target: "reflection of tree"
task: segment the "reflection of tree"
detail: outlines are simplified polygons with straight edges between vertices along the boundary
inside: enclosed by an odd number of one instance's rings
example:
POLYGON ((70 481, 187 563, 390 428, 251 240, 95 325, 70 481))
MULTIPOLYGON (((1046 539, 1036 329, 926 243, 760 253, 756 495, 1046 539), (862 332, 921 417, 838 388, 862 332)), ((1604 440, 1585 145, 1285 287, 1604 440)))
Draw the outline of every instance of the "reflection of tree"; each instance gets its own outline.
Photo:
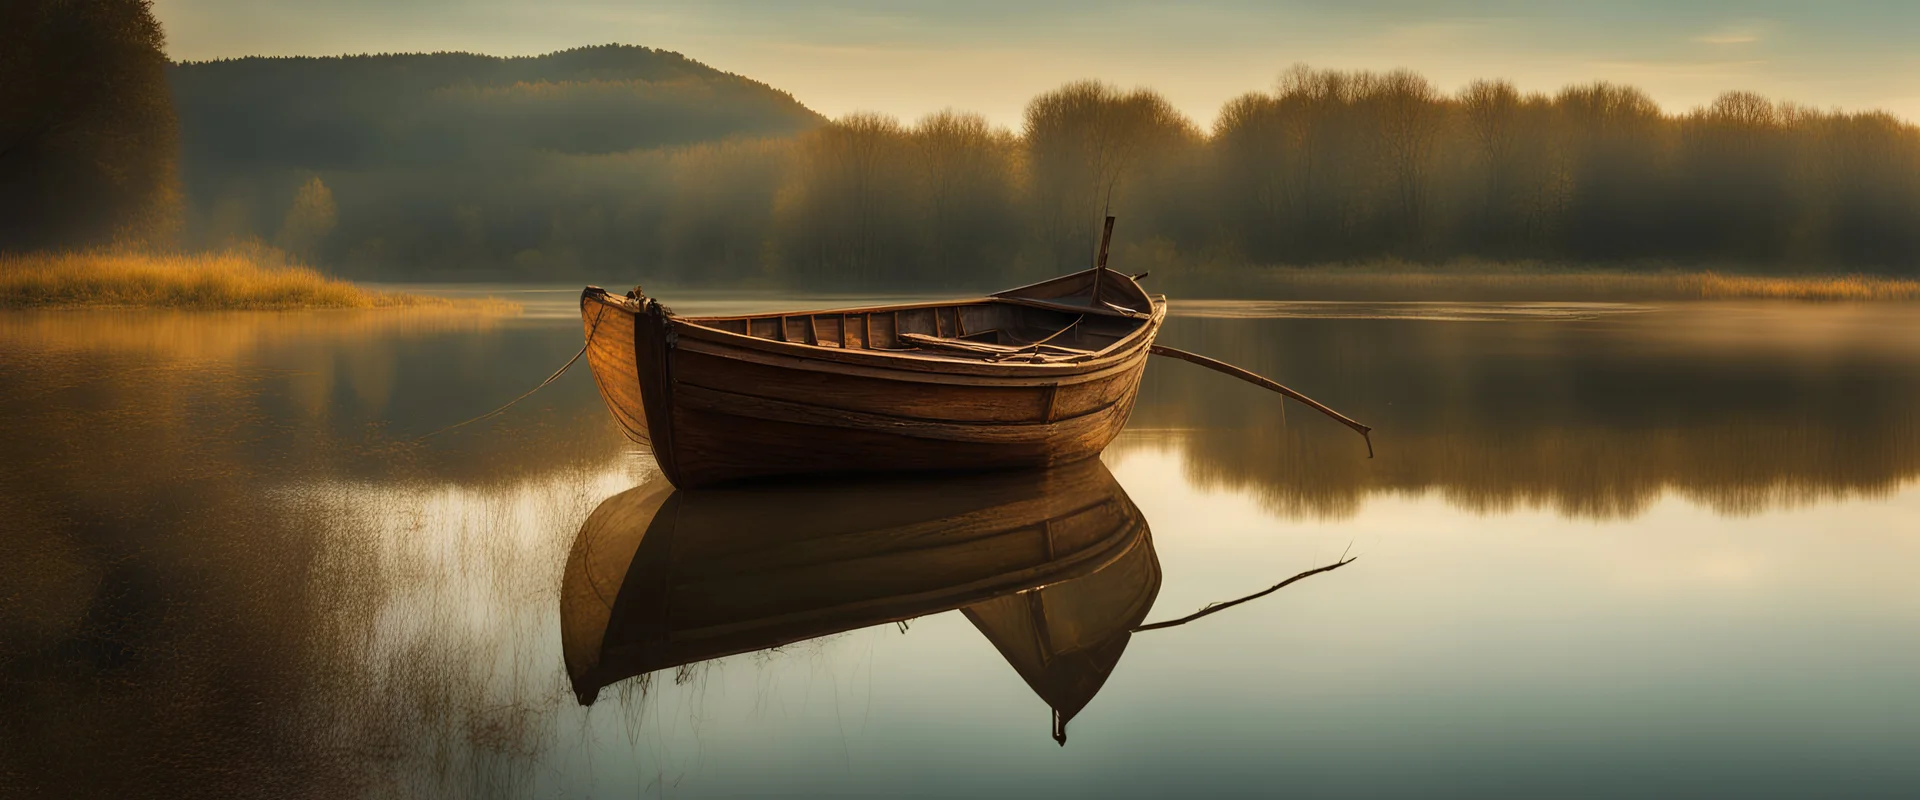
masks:
MULTIPOLYGON (((529 780, 565 691, 559 664, 538 659, 547 629, 564 540, 539 534, 566 529, 599 492, 619 450, 590 384, 542 399, 595 413, 567 414, 581 429, 554 431, 538 409, 479 436, 409 448, 386 445, 367 426, 385 418, 419 431, 461 413, 447 407, 464 393, 477 405, 530 380, 518 368, 495 361, 505 347, 485 321, 405 314, 119 315, 13 314, 0 321, 0 393, 10 409, 9 435, 0 441, 0 719, 0 789, 73 796, 243 794, 340 796, 370 789, 401 796, 510 794, 529 780), (533 429, 549 447, 526 444, 533 429)), ((578 339, 577 328, 556 325, 554 337, 578 339)), ((550 343, 522 333, 518 347, 550 343)))
POLYGON ((1669 312, 1590 327, 1582 323, 1450 323, 1330 320, 1173 320, 1162 339, 1221 357, 1282 380, 1375 427, 1380 458, 1369 461, 1344 429, 1295 408, 1289 417, 1273 398, 1184 365, 1154 364, 1126 437, 1115 447, 1176 446, 1186 450, 1188 476, 1202 486, 1251 487, 1275 510, 1294 516, 1346 516, 1371 494, 1438 492, 1461 507, 1490 512, 1525 506, 1550 506, 1571 517, 1633 517, 1667 489, 1727 513, 1750 513, 1779 505, 1889 492, 1920 472, 1920 436, 1910 409, 1920 405, 1920 350, 1903 344, 1897 320, 1858 317, 1859 311, 1800 309, 1759 329, 1695 336, 1669 312), (1799 350, 1814 333, 1830 339, 1818 353, 1799 350))
MULTIPOLYGON (((219 461, 261 464, 281 448, 319 461, 335 475, 368 478, 378 476, 497 483, 562 467, 602 463, 625 446, 604 436, 606 419, 591 380, 580 374, 544 390, 524 413, 422 446, 410 438, 486 411, 537 382, 578 345, 579 330, 567 324, 509 334, 502 319, 426 309, 415 311, 181 313, 169 312, 16 313, 0 317, 1 358, 32 367, 7 377, 3 396, 113 410, 118 422, 187 442, 206 430, 244 431, 248 438, 228 444, 219 461), (556 431, 542 408, 566 410, 564 425, 556 431)), ((21 412, 51 409, 29 404, 21 412)))
MULTIPOLYGON (((410 449, 386 444, 481 412, 530 385, 578 343, 578 327, 531 328, 432 313, 188 315, 101 313, 0 315, 0 391, 10 415, 0 446, 0 791, 48 794, 486 795, 525 792, 582 731, 553 643, 553 591, 578 516, 633 479, 595 390, 575 374, 477 435, 450 435, 410 449)), ((1271 396, 1185 364, 1154 364, 1124 449, 1161 443, 1185 449, 1190 478, 1204 486, 1246 488, 1288 515, 1345 515, 1374 493, 1435 492, 1477 511, 1538 504, 1581 518, 1633 515, 1667 489, 1735 514, 1801 501, 1885 492, 1920 473, 1920 341, 1901 308, 1797 306, 1768 312, 1709 306, 1583 323, 1173 319, 1164 339, 1284 380, 1380 429, 1380 458, 1369 462, 1346 429, 1295 409, 1286 417, 1271 396)), ((1109 597, 1091 580, 1044 589, 1021 601, 1049 621, 1044 641, 1001 616, 1020 643, 1062 644, 1076 597, 1109 597)), ((609 694, 637 740, 647 693, 665 680, 624 682, 609 694)), ((1087 636, 1081 665, 1110 669, 1119 637, 1087 636)), ((1021 674, 1037 687, 1057 684, 1042 658, 1021 674)), ((1062 679, 1062 709, 1091 695, 1062 679)), ((699 670, 674 677, 698 685, 699 670)))

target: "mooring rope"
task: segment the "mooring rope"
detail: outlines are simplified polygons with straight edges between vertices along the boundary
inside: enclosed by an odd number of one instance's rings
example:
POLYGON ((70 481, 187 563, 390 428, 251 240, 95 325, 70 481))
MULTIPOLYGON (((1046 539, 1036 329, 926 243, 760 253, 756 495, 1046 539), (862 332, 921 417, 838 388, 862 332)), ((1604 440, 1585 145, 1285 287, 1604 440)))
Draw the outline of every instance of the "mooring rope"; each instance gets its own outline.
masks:
POLYGON ((563 375, 591 346, 595 334, 605 312, 605 307, 603 303, 597 307, 592 323, 588 329, 583 346, 562 366, 533 388, 503 405, 489 412, 417 437, 412 441, 417 442, 470 424, 488 419, 503 413, 516 404, 551 384, 563 375))

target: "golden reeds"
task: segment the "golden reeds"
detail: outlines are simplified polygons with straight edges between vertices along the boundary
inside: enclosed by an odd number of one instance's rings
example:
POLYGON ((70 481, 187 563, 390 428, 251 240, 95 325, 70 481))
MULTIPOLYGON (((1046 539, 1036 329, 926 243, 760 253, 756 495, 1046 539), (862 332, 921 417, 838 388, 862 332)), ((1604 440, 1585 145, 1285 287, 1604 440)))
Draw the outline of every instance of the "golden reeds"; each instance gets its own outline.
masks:
POLYGON ((1691 282, 1697 284, 1699 296, 1706 298, 1737 298, 1859 301, 1868 300, 1920 300, 1920 281, 1859 275, 1786 277, 1782 278, 1722 275, 1710 272, 1688 277, 1691 282))
POLYGON ((323 308, 457 307, 510 312, 518 307, 503 301, 466 301, 369 290, 291 262, 282 252, 254 245, 204 253, 160 253, 131 250, 104 250, 0 255, 0 307, 156 307, 195 310, 273 310, 323 308))

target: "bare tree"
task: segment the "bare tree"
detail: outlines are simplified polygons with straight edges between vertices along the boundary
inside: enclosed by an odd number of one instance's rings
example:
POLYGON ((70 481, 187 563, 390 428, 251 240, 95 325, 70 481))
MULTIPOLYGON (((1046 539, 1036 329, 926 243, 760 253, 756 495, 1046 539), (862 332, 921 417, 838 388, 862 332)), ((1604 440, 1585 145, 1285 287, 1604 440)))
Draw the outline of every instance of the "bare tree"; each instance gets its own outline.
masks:
POLYGON ((926 243, 930 268, 941 274, 961 265, 977 268, 1004 269, 1006 265, 983 262, 1007 260, 1011 255, 1010 239, 1014 143, 1011 134, 992 128, 982 115, 948 110, 927 116, 909 134, 917 157, 927 218, 926 243))
POLYGON ((1040 214, 1041 236, 1057 265, 1068 267, 1090 257, 1099 218, 1124 200, 1128 182, 1139 174, 1143 162, 1178 144, 1198 137, 1198 131, 1161 96, 1145 89, 1126 93, 1110 85, 1088 81, 1071 84, 1036 98, 1027 106, 1024 136, 1034 200, 1040 214))

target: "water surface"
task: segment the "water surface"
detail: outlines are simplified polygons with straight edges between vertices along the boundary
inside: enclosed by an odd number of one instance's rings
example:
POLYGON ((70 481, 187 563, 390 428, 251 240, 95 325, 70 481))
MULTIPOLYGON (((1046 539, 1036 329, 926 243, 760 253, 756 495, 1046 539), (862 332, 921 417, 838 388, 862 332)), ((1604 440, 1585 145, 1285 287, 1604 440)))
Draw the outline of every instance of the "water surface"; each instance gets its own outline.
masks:
MULTIPOLYGON (((1920 784, 1920 583, 1920 307, 1887 304, 1368 304, 1200 302, 1176 306, 1161 340, 1273 376, 1377 428, 1375 460, 1349 430, 1184 362, 1153 363, 1129 429, 1103 458, 1117 489, 1104 508, 1134 509, 1150 530, 1150 553, 995 593, 887 602, 905 618, 612 681, 585 707, 567 667, 563 589, 590 514, 662 488, 648 456, 621 438, 582 370, 491 421, 416 440, 522 393, 579 347, 573 290, 523 293, 525 318, 479 319, 444 312, 304 313, 9 312, 0 316, 0 394, 9 410, 0 464, 0 788, 50 795, 574 796, 1543 795, 1913 796, 1920 784), (1120 633, 1258 591, 1348 553, 1353 563, 1177 628, 1120 633), (1036 677, 1035 663, 1094 687, 1056 745, 1052 717, 1063 693, 1036 677), (1080 650, 1027 657, 1017 649, 1044 622, 1051 642, 1082 636, 1080 650)), ((747 511, 886 535, 914 517, 876 518, 874 503, 791 496, 734 503, 747 511)), ((770 595, 734 590, 678 601, 676 615, 747 609, 770 595)), ((706 294, 673 304, 686 313, 764 307, 793 298, 706 294)), ((823 584, 794 579, 775 604, 798 610, 810 585, 856 590, 871 583, 858 572, 823 584)), ((1016 537, 1032 498, 1015 492, 983 506, 1016 537)))

